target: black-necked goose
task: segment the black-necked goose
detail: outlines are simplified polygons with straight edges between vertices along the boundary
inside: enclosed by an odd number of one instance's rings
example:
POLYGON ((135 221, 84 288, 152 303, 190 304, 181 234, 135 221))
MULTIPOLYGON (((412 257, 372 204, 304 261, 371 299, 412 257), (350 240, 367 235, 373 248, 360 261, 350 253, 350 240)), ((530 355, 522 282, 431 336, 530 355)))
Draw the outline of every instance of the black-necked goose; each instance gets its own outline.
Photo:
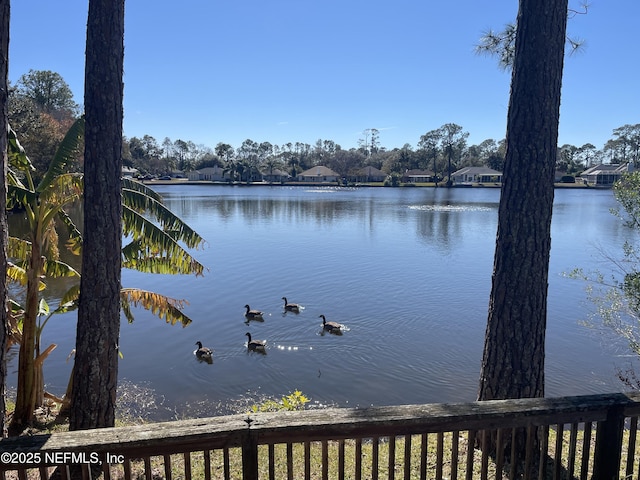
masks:
POLYGON ((245 305, 246 310, 245 317, 248 319, 263 319, 263 312, 258 310, 252 310, 248 304, 245 305))
POLYGON ((319 315, 319 318, 322 318, 323 322, 323 328, 328 331, 331 332, 340 332, 341 330, 342 325, 338 323, 331 321, 327 322, 325 316, 326 315, 319 315))
POLYGON ((264 340, 256 340, 252 339, 251 334, 247 331, 246 335, 248 338, 247 344, 247 348, 250 350, 260 350, 264 351, 264 350, 266 346, 266 341, 264 340))
POLYGON ((293 303, 289 303, 286 297, 281 297, 284 302, 284 310, 292 312, 299 313, 300 309, 300 305, 293 303))
POLYGON ((211 359, 212 357, 213 350, 207 347, 203 347, 202 343, 198 340, 195 344, 199 347, 198 348, 195 352, 196 357, 204 360, 211 359))

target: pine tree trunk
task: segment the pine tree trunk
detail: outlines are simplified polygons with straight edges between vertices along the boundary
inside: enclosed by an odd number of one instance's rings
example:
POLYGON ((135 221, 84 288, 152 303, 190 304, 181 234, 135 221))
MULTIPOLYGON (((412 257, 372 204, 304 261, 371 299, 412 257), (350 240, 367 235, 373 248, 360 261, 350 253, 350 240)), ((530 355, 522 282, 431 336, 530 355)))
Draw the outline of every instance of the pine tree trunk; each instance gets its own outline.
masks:
POLYGON ((71 399, 70 430, 114 426, 115 417, 120 319, 120 281, 122 232, 121 191, 121 165, 123 104, 124 0, 90 0, 87 28, 85 87, 84 225, 82 268, 74 373, 71 399))
POLYGON ((568 0, 520 0, 517 24, 517 32, 507 125, 506 152, 488 317, 480 380, 479 399, 485 400, 544 396, 545 333, 546 329, 548 274, 551 240, 550 236, 561 88, 568 7, 568 0))
MULTIPOLYGON (((7 132, 8 114, 8 64, 9 42, 10 0, 0 0, 0 101, 2 132, 7 132)), ((0 184, 2 188, 0 192, 0 278, 6 278, 7 262, 6 256, 7 246, 8 228, 6 214, 7 166, 8 162, 7 153, 7 135, 0 135, 0 153, 2 160, 0 168, 0 184)), ((5 412, 6 358, 8 327, 8 321, 6 309, 7 303, 6 298, 7 294, 5 281, 0 284, 0 439, 5 435, 5 412)))

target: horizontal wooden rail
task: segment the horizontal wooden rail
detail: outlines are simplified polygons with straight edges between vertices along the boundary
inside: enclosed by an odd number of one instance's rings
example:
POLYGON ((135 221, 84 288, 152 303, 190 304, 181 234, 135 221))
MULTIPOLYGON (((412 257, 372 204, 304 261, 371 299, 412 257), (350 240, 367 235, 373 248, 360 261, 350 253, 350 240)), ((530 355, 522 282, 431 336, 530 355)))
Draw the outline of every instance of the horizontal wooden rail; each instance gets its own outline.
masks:
POLYGON ((43 454, 57 452, 89 452, 100 455, 121 455, 129 459, 220 449, 241 448, 245 478, 257 478, 258 445, 305 443, 307 449, 309 442, 335 440, 397 437, 431 433, 497 431, 506 429, 571 425, 596 423, 602 440, 595 445, 595 470, 599 469, 598 458, 608 460, 600 465, 607 469, 601 478, 615 478, 608 472, 619 467, 621 430, 624 418, 640 416, 640 393, 610 394, 555 398, 504 400, 479 402, 358 408, 336 408, 301 411, 236 415, 131 426, 0 439, 0 452, 40 452, 39 463, 26 464, 0 463, 0 471, 43 467, 43 454), (609 446, 613 440, 617 451, 613 455, 609 446))

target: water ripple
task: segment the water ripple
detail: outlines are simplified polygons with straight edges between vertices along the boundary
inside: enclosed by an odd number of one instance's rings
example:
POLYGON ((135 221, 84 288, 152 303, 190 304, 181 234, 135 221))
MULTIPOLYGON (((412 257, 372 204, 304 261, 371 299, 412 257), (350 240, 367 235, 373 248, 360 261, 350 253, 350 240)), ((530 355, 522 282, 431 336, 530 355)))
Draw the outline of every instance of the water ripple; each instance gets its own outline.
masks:
POLYGON ((493 211, 497 208, 485 206, 480 206, 476 204, 456 204, 454 205, 410 205, 407 207, 411 210, 425 211, 442 212, 486 212, 493 211))

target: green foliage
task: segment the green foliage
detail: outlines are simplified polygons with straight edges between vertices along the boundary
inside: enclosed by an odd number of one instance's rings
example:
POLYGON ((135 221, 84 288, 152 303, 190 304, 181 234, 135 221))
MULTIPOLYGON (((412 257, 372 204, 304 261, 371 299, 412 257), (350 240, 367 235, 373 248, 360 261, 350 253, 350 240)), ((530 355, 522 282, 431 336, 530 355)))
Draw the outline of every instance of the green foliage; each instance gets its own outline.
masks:
POLYGON ((623 220, 628 227, 636 229, 640 229, 640 172, 637 171, 626 174, 614 185, 613 190, 616 199, 623 210, 617 209, 611 210, 614 214, 623 220))
MULTIPOLYGON (((21 208, 28 224, 28 236, 24 239, 10 237, 7 253, 11 261, 6 279, 26 286, 24 308, 12 302, 15 321, 13 328, 21 332, 18 376, 17 407, 12 421, 17 425, 26 425, 30 420, 36 405, 42 404, 44 390, 42 364, 51 347, 43 352, 41 359, 40 344, 42 332, 48 321, 54 314, 68 312, 77 309, 79 297, 79 282, 73 285, 63 296, 57 308, 51 308, 40 293, 46 286, 45 281, 50 278, 73 277, 80 278, 80 274, 70 266, 60 261, 58 247, 58 229, 66 230, 66 246, 73 254, 80 255, 82 247, 82 234, 65 210, 80 201, 83 195, 83 178, 81 174, 66 173, 68 163, 77 155, 84 138, 84 119, 80 118, 68 130, 47 170, 38 183, 34 175, 36 171, 12 128, 8 130, 8 145, 9 167, 7 178, 7 206, 21 208)), ((203 243, 203 239, 163 205, 161 197, 144 185, 125 179, 122 184, 123 231, 131 241, 123 250, 123 266, 145 272, 173 274, 202 274, 205 268, 180 245, 196 248, 203 243)), ((121 289, 122 311, 129 321, 133 321, 132 306, 141 306, 172 325, 178 323, 186 327, 191 321, 181 310, 185 302, 150 292, 132 289, 121 289)))
POLYGON ((179 322, 185 327, 191 323, 191 319, 181 311, 187 301, 174 299, 156 293, 138 289, 134 289, 122 288, 120 293, 122 311, 130 324, 134 319, 131 310, 132 306, 140 306, 148 310, 161 319, 166 319, 166 322, 174 325, 179 322))
POLYGON ((123 267, 137 270, 146 273, 177 274, 188 274, 203 275, 205 268, 198 262, 181 246, 180 242, 190 248, 197 248, 203 244, 204 240, 184 222, 163 205, 161 197, 143 184, 130 179, 123 179, 123 234, 132 240, 123 247, 123 267))
POLYGON ((33 101, 36 106, 42 111, 49 114, 61 111, 68 111, 75 114, 79 111, 79 107, 73 99, 73 94, 70 88, 59 73, 51 71, 31 70, 26 74, 22 75, 18 80, 16 84, 17 93, 33 101))
MULTIPOLYGON (((148 273, 202 275, 206 269, 181 246, 198 249, 205 241, 177 216, 164 206, 161 196, 140 182, 125 178, 122 182, 123 222, 123 232, 130 241, 122 249, 122 267, 148 273)), ((82 234, 63 208, 81 199, 83 186, 81 175, 64 173, 68 161, 76 155, 84 137, 84 119, 81 118, 72 125, 59 146, 53 161, 37 187, 32 178, 34 168, 20 144, 14 131, 9 131, 9 150, 10 160, 8 205, 25 208, 32 232, 39 232, 42 245, 47 244, 47 232, 57 226, 63 227, 67 232, 66 248, 75 255, 80 255, 82 246, 82 234)), ((129 322, 133 321, 131 306, 141 306, 171 324, 180 323, 185 327, 192 321, 180 310, 186 302, 150 292, 123 289, 121 297, 122 311, 129 322)), ((10 238, 8 257, 17 261, 10 266, 9 279, 26 285, 32 243, 25 240, 10 238)), ((58 260, 57 255, 50 259, 46 259, 42 268, 42 274, 50 277, 79 276, 78 272, 58 260)), ((74 285, 65 296, 56 312, 70 311, 76 308, 80 290, 74 285)), ((41 282, 39 291, 46 286, 41 282)))
POLYGON ((266 412, 289 411, 303 410, 305 404, 309 402, 309 398, 303 395, 301 391, 297 390, 283 397, 280 400, 268 399, 257 405, 253 405, 251 408, 251 413, 266 412))
MULTIPOLYGON (((24 147, 29 152, 30 160, 35 168, 34 178, 39 178, 48 168, 65 134, 81 113, 81 108, 73 100, 73 95, 69 87, 61 76, 57 73, 49 71, 37 71, 31 70, 26 74, 21 76, 13 88, 9 89, 9 122, 13 129, 19 133, 24 147)), ((68 170, 78 172, 82 170, 81 161, 81 154, 69 159, 68 170)))
MULTIPOLYGON (((589 298, 597 308, 594 315, 597 322, 590 322, 591 326, 601 324, 625 342, 631 351, 640 356, 640 259, 637 246, 627 241, 622 246, 622 259, 615 258, 603 251, 603 256, 614 267, 614 274, 605 275, 598 271, 586 272, 581 269, 576 269, 567 275, 571 278, 581 279, 588 283, 587 291, 589 298)), ((640 172, 633 172, 626 175, 614 185, 613 193, 620 206, 611 212, 620 218, 626 226, 635 230, 640 230, 640 172)))
MULTIPOLYGON (((485 32, 480 39, 480 43, 476 47, 477 54, 484 54, 498 57, 498 63, 500 68, 507 70, 513 66, 515 55, 516 23, 507 23, 502 31, 497 32, 491 29, 485 32)), ((579 50, 584 42, 579 39, 566 36, 566 43, 571 53, 579 50)), ((585 3, 580 6, 580 10, 572 9, 567 10, 569 20, 577 15, 587 14, 589 5, 585 3)))
POLYGON ((24 308, 13 309, 20 317, 15 317, 15 328, 21 329, 16 404, 12 425, 23 426, 30 422, 36 405, 42 405, 44 390, 42 363, 55 344, 41 353, 40 348, 41 333, 48 320, 56 311, 52 311, 39 293, 45 288, 47 279, 80 275, 72 267, 60 261, 58 247, 58 227, 66 228, 70 242, 79 232, 65 211, 80 199, 82 194, 82 179, 79 174, 65 173, 65 167, 79 149, 79 141, 84 128, 82 118, 74 124, 58 149, 42 179, 36 184, 35 169, 18 140, 16 134, 10 127, 7 132, 8 138, 7 204, 9 208, 18 207, 23 210, 28 226, 28 239, 12 238, 9 242, 8 254, 13 262, 6 278, 26 286, 24 308))
POLYGON ((394 172, 390 174, 389 174, 384 181, 384 187, 388 186, 395 187, 400 186, 401 182, 401 175, 398 173, 394 172))

